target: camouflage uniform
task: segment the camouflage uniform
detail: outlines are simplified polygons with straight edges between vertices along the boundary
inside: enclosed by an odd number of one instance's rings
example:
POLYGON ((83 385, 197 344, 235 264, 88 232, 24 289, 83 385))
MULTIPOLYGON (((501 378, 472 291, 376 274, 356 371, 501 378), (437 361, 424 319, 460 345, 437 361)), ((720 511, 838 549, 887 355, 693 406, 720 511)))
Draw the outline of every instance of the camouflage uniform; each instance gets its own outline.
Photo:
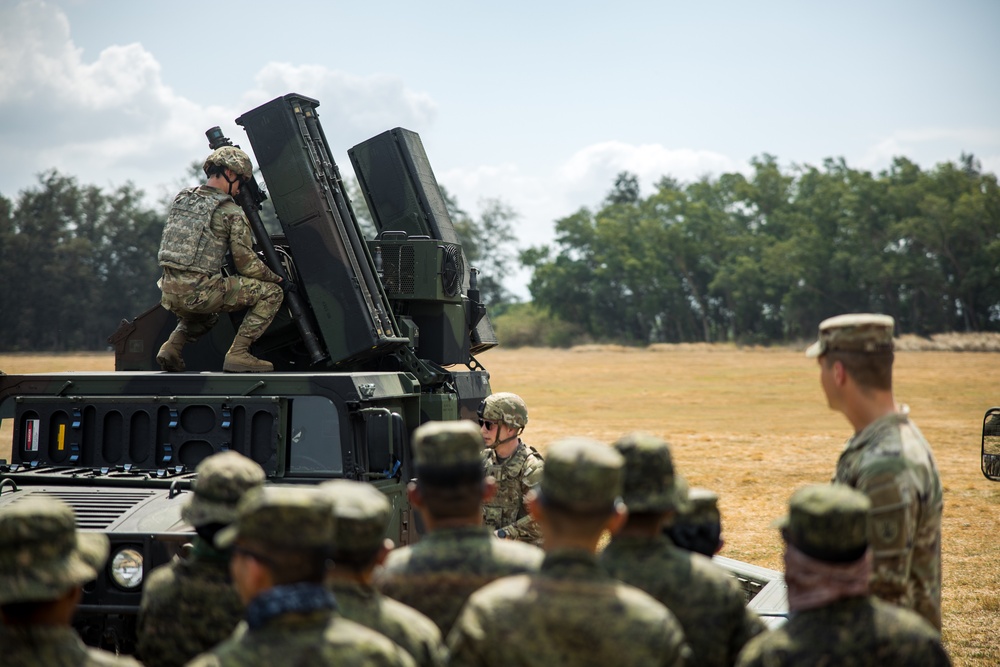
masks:
MULTIPOLYGON (((349 566, 341 564, 340 554, 369 554, 362 566, 368 572, 383 548, 385 532, 393 509, 386 496, 371 485, 347 480, 336 480, 322 484, 320 488, 331 497, 336 524, 334 535, 334 576, 328 579, 328 586, 335 595, 340 612, 346 618, 384 634, 405 650, 423 667, 442 666, 445 662, 446 655, 440 631, 430 619, 416 610, 378 592, 369 582, 369 577, 360 575, 349 566)), ((358 566, 356 557, 353 566, 358 566)))
MULTIPOLYGON (((470 596, 448 639, 451 665, 570 665, 579 666, 682 665, 689 652, 675 616, 659 602, 640 590, 612 579, 598 562, 594 554, 584 550, 560 548, 548 550, 539 573, 501 578, 470 596)), ((610 512, 621 489, 622 457, 601 443, 578 438, 555 442, 548 450, 545 473, 540 486, 540 502, 548 506, 564 508, 580 515, 610 512)))
MULTIPOLYGON (((181 665, 227 638, 239 622, 245 608, 232 585, 229 569, 229 552, 220 550, 200 537, 196 537, 190 557, 177 559, 153 571, 144 583, 138 622, 138 654, 147 667, 168 667, 181 665)), ((235 452, 223 452, 207 458, 198 465, 191 499, 182 510, 182 517, 194 527, 212 524, 228 524, 235 520, 237 503, 246 491, 263 484, 266 475, 257 463, 235 452)))
MULTIPOLYGON (((384 636, 340 616, 333 595, 321 585, 303 582, 275 586, 258 594, 248 603, 246 617, 230 638, 188 664, 198 667, 213 666, 242 667, 281 665, 415 665, 409 655, 384 636)), ((334 519, 330 502, 317 488, 265 486, 248 492, 239 504, 237 522, 219 531, 215 541, 218 548, 230 548, 238 539, 271 546, 263 557, 282 550, 328 550, 333 537, 334 519)))
MULTIPOLYGON (((518 437, 518 446, 511 455, 502 459, 498 456, 496 446, 501 443, 489 443, 484 455, 485 472, 497 481, 497 491, 493 498, 485 502, 483 508, 484 523, 504 538, 526 542, 538 545, 541 541, 541 531, 526 509, 526 495, 540 483, 543 467, 543 457, 532 447, 526 444, 518 437)), ((514 393, 503 392, 489 395, 482 403, 479 410, 479 419, 505 424, 522 431, 528 421, 527 408, 522 399, 514 393)))
POLYGON ((790 618, 784 626, 753 638, 743 650, 737 664, 743 667, 774 667, 786 665, 854 665, 862 667, 884 667, 888 665, 941 666, 951 665, 936 630, 917 613, 885 602, 866 594, 870 564, 869 537, 872 505, 865 495, 845 485, 809 485, 796 491, 789 503, 789 515, 779 522, 786 545, 786 579, 789 583, 790 618), (792 567, 809 570, 800 573, 792 567))
MULTIPOLYGON (((864 492, 872 503, 871 544, 874 554, 872 593, 882 599, 916 611, 940 630, 941 626, 941 521, 943 506, 943 492, 937 468, 929 444, 908 415, 908 408, 903 405, 901 411, 881 417, 850 438, 838 461, 833 481, 848 485, 864 492)), ((806 353, 815 358, 831 350, 868 351, 892 347, 893 319, 887 316, 856 314, 835 317, 821 322, 819 339, 806 353)))
MULTIPOLYGON (((70 590, 96 578, 107 559, 109 547, 107 538, 103 534, 78 532, 75 527, 75 518, 70 506, 52 497, 36 494, 27 496, 0 515, 0 605, 56 600, 70 590)), ((38 665, 49 667, 141 667, 135 660, 85 646, 75 631, 70 626, 21 624, 9 621, 0 625, 0 651, 2 664, 8 667, 34 667, 38 665)))
MULTIPOLYGON (((701 555, 677 548, 666 536, 615 536, 601 555, 601 562, 611 575, 650 594, 674 612, 682 626, 686 640, 691 649, 693 664, 712 666, 732 665, 744 644, 752 637, 765 629, 763 621, 746 608, 743 593, 734 578, 701 555)), ((634 434, 620 439, 614 446, 625 458, 625 477, 623 498, 631 513, 663 513, 675 511, 680 501, 669 447, 667 443, 650 435, 634 434)))
MULTIPOLYGON (((542 550, 523 543, 495 539, 488 528, 476 524, 433 530, 415 544, 391 551, 377 577, 376 586, 381 592, 425 614, 440 628, 442 636, 446 636, 469 595, 487 583, 503 576, 537 570, 543 558, 542 550)), ((431 422, 418 428, 414 435, 413 452, 419 484, 428 484, 431 476, 437 476, 442 483, 465 475, 481 481, 484 474, 482 463, 483 440, 478 430, 470 421, 454 422, 431 422)))

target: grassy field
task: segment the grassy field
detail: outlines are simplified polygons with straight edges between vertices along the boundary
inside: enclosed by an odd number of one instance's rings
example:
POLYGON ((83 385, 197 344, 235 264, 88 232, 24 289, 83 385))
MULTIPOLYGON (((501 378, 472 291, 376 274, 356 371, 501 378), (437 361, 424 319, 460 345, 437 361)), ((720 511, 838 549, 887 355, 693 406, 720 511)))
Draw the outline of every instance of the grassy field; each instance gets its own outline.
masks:
MULTIPOLYGON (((692 485, 711 488, 720 494, 726 544, 722 555, 781 570, 781 542, 770 521, 784 513, 789 494, 802 484, 829 481, 850 427, 842 416, 827 409, 818 380, 818 367, 797 349, 740 349, 728 346, 686 345, 638 349, 595 347, 570 350, 490 350, 478 359, 491 371, 493 391, 513 391, 525 398, 531 413, 524 439, 542 450, 558 438, 580 434, 608 442, 634 429, 661 435, 672 444, 676 466, 692 485)), ((943 537, 944 641, 956 665, 998 665, 1000 659, 1000 483, 989 483, 978 471, 982 415, 988 407, 1000 404, 1000 355, 984 352, 901 352, 896 355, 896 399, 910 405, 913 417, 933 446, 945 490, 943 537)), ((8 373, 68 370, 112 370, 113 356, 105 355, 0 355, 0 370, 8 373)))

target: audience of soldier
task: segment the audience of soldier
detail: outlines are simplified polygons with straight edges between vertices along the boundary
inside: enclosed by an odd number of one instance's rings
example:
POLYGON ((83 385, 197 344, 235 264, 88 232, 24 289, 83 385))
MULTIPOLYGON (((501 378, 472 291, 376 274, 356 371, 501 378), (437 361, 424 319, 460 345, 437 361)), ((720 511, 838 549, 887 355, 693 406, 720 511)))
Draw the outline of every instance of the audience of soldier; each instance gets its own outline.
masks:
POLYGON ((528 511, 526 501, 527 494, 538 485, 543 469, 543 459, 535 449, 521 440, 521 436, 528 422, 528 410, 521 396, 507 392, 489 395, 481 404, 478 413, 480 428, 486 446, 485 457, 486 475, 495 479, 497 491, 483 506, 484 522, 500 538, 540 544, 541 531, 528 511))
POLYGON ((344 617, 384 634, 408 652, 421 667, 438 667, 445 663, 445 649, 439 629, 430 619, 416 610, 378 592, 372 585, 374 569, 381 565, 393 547, 392 540, 385 537, 392 513, 392 506, 386 496, 373 485, 349 480, 334 480, 320 486, 332 502, 335 521, 332 558, 334 566, 327 573, 327 584, 334 594, 340 612, 344 617))
POLYGON ((81 598, 83 584, 96 578, 108 557, 109 543, 105 534, 77 531, 73 510, 61 500, 40 494, 32 494, 10 505, 0 515, 0 661, 5 667, 24 667, 72 665, 82 667, 140 667, 135 660, 86 646, 70 624, 81 598))
POLYGON ((687 642, 692 650, 692 664, 711 666, 733 665, 740 650, 751 637, 765 630, 763 622, 746 608, 744 596, 734 578, 703 556, 677 547, 663 533, 663 526, 671 522, 679 505, 683 503, 683 489, 678 489, 669 444, 650 434, 632 433, 619 439, 613 446, 625 460, 623 498, 628 511, 627 521, 601 555, 601 562, 612 575, 647 592, 673 611, 682 625, 687 642))
POLYGON ((189 554, 154 570, 145 580, 138 620, 138 656, 147 667, 179 667, 229 636, 243 617, 244 606, 232 584, 229 569, 230 551, 216 548, 213 541, 217 532, 235 520, 237 504, 246 492, 263 484, 266 474, 257 463, 237 452, 220 452, 203 460, 196 468, 197 477, 193 484, 190 499, 181 511, 182 518, 195 529, 196 534, 189 554))
POLYGON ((892 382, 894 318, 875 314, 849 314, 830 318, 820 323, 818 340, 807 350, 807 356, 818 359, 821 384, 830 408, 843 414, 854 430, 838 460, 834 480, 864 492, 872 502, 871 543, 874 557, 872 592, 882 599, 917 611, 940 631, 941 625, 941 525, 943 493, 938 471, 928 442, 909 417, 909 408, 895 402, 892 382))
POLYGON ((573 665, 577 666, 682 665, 689 654, 678 619, 665 607, 643 591, 613 579, 599 564, 595 553, 603 531, 615 532, 625 520, 626 512, 620 501, 624 461, 616 451, 598 442, 575 437, 554 443, 547 451, 545 470, 538 490, 529 501, 530 510, 543 531, 546 556, 539 572, 500 578, 471 595, 448 638, 451 665, 573 665))
MULTIPOLYGON (((725 542, 722 533, 721 513, 718 507, 718 494, 706 488, 684 486, 679 492, 684 499, 675 510, 673 518, 665 524, 664 532, 677 547, 711 557, 721 552, 725 542)), ((679 487, 682 480, 679 476, 677 480, 679 487)))
POLYGON ((917 665, 930 667, 951 664, 935 628, 916 612, 871 597, 869 583, 874 560, 870 540, 871 502, 864 494, 842 484, 805 486, 791 496, 788 515, 778 522, 785 545, 785 579, 787 584, 790 619, 783 626, 752 639, 742 651, 738 664, 742 667, 772 667, 799 665, 847 665, 878 667, 890 665, 917 665))
POLYGON ((495 482, 485 476, 482 455, 484 443, 479 428, 470 421, 429 422, 415 430, 412 447, 416 478, 407 488, 412 508, 421 513, 427 533, 417 543, 391 551, 376 578, 376 586, 385 594, 421 612, 434 621, 446 637, 468 596, 487 583, 502 576, 537 570, 543 558, 542 550, 534 546, 510 540, 497 540, 483 523, 483 503, 495 493, 495 482))

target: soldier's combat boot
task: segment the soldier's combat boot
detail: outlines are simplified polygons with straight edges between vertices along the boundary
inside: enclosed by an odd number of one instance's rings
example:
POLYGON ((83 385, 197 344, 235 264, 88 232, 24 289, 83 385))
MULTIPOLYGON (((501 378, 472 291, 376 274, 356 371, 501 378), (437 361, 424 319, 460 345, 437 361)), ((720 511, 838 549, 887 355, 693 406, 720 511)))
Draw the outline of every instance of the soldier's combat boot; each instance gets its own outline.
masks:
POLYGON ((249 353, 248 348, 253 340, 246 337, 237 335, 234 339, 233 343, 226 355, 222 371, 229 372, 269 372, 273 370, 273 366, 270 362, 258 359, 249 353))
POLYGON ((185 371, 185 363, 182 354, 182 349, 187 340, 183 333, 176 330, 171 333, 166 342, 162 345, 157 354, 156 360, 163 371, 174 372, 181 372, 185 371))

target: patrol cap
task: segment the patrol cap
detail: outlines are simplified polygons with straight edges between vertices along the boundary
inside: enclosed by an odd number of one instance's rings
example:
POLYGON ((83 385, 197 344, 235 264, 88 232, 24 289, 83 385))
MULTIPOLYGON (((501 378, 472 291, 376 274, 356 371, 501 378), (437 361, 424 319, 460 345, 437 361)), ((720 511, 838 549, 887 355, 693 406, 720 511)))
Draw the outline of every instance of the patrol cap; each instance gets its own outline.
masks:
POLYGON ((865 494, 843 484, 807 485, 795 491, 789 500, 789 514, 774 523, 780 528, 784 539, 800 551, 813 558, 829 562, 842 563, 855 561, 862 557, 868 547, 869 516, 871 503, 865 494))
POLYGON ((685 522, 693 524, 721 524, 721 516, 718 506, 718 494, 711 490, 699 487, 691 487, 687 492, 687 500, 680 518, 685 522))
POLYGON ((0 515, 0 604, 54 600, 71 588, 95 579, 107 559, 109 548, 108 538, 100 533, 77 531, 74 512, 65 502, 53 497, 35 493, 10 503, 0 515))
POLYGON ((334 518, 329 498, 317 488, 266 485, 249 490, 238 504, 236 521, 216 534, 215 543, 218 548, 229 548, 238 538, 269 543, 281 548, 329 548, 332 543, 334 531, 334 518))
POLYGON ((481 419, 503 423, 514 428, 524 428, 528 422, 528 413, 526 405, 522 398, 516 394, 508 392, 501 392, 492 394, 484 399, 480 407, 478 415, 481 419))
POLYGON ((252 178, 252 165, 249 156, 242 150, 234 146, 223 146, 214 150, 206 159, 203 165, 203 171, 207 172, 210 166, 217 165, 231 169, 235 173, 245 178, 252 178))
POLYGON ((894 319, 890 316, 881 314, 860 313, 841 315, 829 318, 820 323, 818 339, 805 351, 808 358, 815 358, 831 351, 868 352, 866 353, 893 351, 893 341, 894 319))
POLYGON ((579 512, 597 512, 610 510, 621 497, 625 462, 622 456, 614 449, 600 442, 586 438, 570 437, 553 443, 546 451, 545 465, 539 487, 539 498, 545 503, 579 512))
POLYGON ((333 541, 338 551, 361 552, 375 551, 383 544, 392 509, 391 505, 386 496, 372 485, 350 480, 335 480, 320 484, 320 488, 332 502, 332 509, 335 520, 334 536, 333 541))
POLYGON ((453 421, 434 421, 423 424, 414 431, 413 448, 413 455, 418 481, 434 485, 450 484, 480 480, 485 476, 483 461, 484 441, 478 426, 469 420, 455 420, 453 421))
POLYGON ((238 502, 248 490, 262 485, 265 480, 265 474, 261 466, 244 455, 231 451, 217 453, 204 459, 196 468, 197 477, 192 485, 193 494, 190 500, 181 510, 182 518, 194 527, 213 523, 228 524, 236 520, 236 510, 238 502))
POLYGON ((617 440, 613 446, 624 458, 624 477, 622 498, 630 512, 664 512, 677 509, 681 503, 680 490, 676 482, 675 471, 668 442, 662 439, 647 433, 631 433, 617 440))

